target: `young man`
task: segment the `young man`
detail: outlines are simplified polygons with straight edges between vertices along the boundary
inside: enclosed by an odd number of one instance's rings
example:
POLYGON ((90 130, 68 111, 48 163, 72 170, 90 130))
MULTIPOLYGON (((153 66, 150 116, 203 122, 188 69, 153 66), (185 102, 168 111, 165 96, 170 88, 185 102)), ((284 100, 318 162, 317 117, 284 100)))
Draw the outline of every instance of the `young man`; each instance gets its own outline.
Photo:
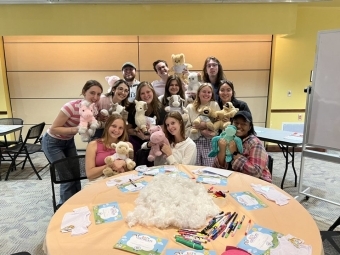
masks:
POLYGON ((166 81, 167 81, 169 74, 168 75, 169 70, 167 62, 164 60, 157 60, 153 63, 153 67, 155 71, 160 78, 160 80, 156 80, 151 83, 158 97, 161 95, 164 95, 166 81))
POLYGON ((133 102, 136 96, 136 93, 137 87, 140 82, 136 79, 135 80, 136 73, 136 69, 135 65, 131 62, 127 62, 123 64, 122 69, 123 79, 127 82, 130 87, 130 92, 128 100, 129 102, 133 102))

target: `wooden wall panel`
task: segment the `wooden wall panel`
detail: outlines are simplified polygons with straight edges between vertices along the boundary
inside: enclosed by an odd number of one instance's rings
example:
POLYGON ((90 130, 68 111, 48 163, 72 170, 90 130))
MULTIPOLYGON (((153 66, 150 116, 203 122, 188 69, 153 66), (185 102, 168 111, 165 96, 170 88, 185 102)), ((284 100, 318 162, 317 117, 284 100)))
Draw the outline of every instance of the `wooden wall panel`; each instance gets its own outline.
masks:
POLYGON ((267 42, 272 40, 272 36, 270 35, 211 35, 207 36, 203 35, 183 35, 177 36, 179 35, 175 36, 139 36, 139 42, 143 43, 146 42, 166 42, 166 43, 170 42, 174 43, 187 42, 195 43, 202 42, 204 43, 209 42, 254 42, 267 41, 267 42))
POLYGON ((172 54, 184 53, 185 55, 186 61, 192 65, 194 70, 202 70, 205 59, 209 56, 214 56, 220 60, 224 70, 270 70, 271 42, 234 42, 232 43, 140 43, 140 70, 153 70, 152 64, 155 60, 160 59, 167 61, 170 67, 172 66, 171 59, 172 54))
MULTIPOLYGON (((135 43, 139 41, 137 36, 7 36, 5 37, 4 38, 4 42, 7 43, 13 42, 16 43, 21 43, 25 42, 30 43, 40 43, 45 42, 49 43, 54 42, 60 42, 71 43, 78 42, 82 43, 87 42, 102 42, 106 43, 111 42, 131 42, 135 43)), ((261 35, 261 38, 265 39, 265 35, 263 38, 261 35)))
POLYGON ((116 76, 122 77, 122 73, 119 71, 105 71, 103 72, 8 72, 8 82, 10 85, 10 94, 11 98, 38 98, 36 97, 45 98, 78 98, 84 85, 88 80, 93 79, 101 83, 104 93, 106 93, 109 87, 108 83, 105 79, 105 76, 118 75, 116 76))
POLYGON ((123 63, 128 60, 137 63, 138 57, 138 44, 134 43, 5 43, 6 61, 7 71, 87 71, 120 70, 123 63))
POLYGON ((265 123, 266 121, 266 117, 267 101, 267 97, 251 97, 247 98, 239 97, 237 98, 239 99, 246 102, 248 105, 252 113, 253 121, 254 122, 260 122, 265 123))

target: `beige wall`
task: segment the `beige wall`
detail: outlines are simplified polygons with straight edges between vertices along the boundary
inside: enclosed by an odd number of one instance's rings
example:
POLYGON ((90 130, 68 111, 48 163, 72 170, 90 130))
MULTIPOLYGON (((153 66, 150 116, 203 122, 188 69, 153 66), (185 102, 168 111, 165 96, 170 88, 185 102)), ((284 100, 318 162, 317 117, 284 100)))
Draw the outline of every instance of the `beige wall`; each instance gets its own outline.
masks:
MULTIPOLYGON (((86 37, 48 36, 30 37, 4 36, 4 42, 9 90, 13 116, 24 119, 24 134, 31 125, 44 121, 49 127, 63 104, 71 100, 79 97, 83 85, 90 79, 96 79, 104 86, 105 92, 108 86, 104 78, 108 75, 116 75, 121 76, 121 65, 126 61, 131 61, 137 65, 139 79, 151 81, 158 78, 152 67, 152 62, 157 59, 166 59, 171 67, 171 54, 184 52, 187 62, 193 65, 193 70, 200 71, 207 56, 214 55, 223 63, 226 76, 234 82, 237 92, 237 96, 248 103, 252 111, 256 125, 265 126, 266 117, 270 67, 271 41, 271 35, 249 36, 153 36, 138 36, 86 37)), ((77 138, 77 147, 82 149, 87 146, 77 138)))

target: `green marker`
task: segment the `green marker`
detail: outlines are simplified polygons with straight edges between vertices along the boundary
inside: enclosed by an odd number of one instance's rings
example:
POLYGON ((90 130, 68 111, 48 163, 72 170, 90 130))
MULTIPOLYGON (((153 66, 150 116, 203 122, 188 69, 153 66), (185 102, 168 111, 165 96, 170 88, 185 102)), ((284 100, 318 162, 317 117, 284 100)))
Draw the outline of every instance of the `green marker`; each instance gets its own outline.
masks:
POLYGON ((204 247, 202 245, 192 242, 188 240, 186 240, 180 237, 176 236, 175 238, 176 242, 180 243, 188 247, 198 250, 204 250, 204 247))
POLYGON ((241 229, 243 221, 244 221, 245 215, 243 215, 243 216, 239 225, 238 224, 238 229, 241 229))

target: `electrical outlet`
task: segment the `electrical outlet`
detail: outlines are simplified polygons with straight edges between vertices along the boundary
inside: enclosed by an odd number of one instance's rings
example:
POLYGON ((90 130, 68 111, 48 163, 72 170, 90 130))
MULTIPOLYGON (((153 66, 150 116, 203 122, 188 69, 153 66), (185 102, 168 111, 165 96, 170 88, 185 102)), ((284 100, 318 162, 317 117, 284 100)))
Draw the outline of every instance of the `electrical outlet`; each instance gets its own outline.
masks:
POLYGON ((298 120, 302 120, 302 114, 298 114, 298 120))
POLYGON ((289 97, 291 97, 292 93, 292 91, 290 90, 288 90, 287 95, 289 97))

